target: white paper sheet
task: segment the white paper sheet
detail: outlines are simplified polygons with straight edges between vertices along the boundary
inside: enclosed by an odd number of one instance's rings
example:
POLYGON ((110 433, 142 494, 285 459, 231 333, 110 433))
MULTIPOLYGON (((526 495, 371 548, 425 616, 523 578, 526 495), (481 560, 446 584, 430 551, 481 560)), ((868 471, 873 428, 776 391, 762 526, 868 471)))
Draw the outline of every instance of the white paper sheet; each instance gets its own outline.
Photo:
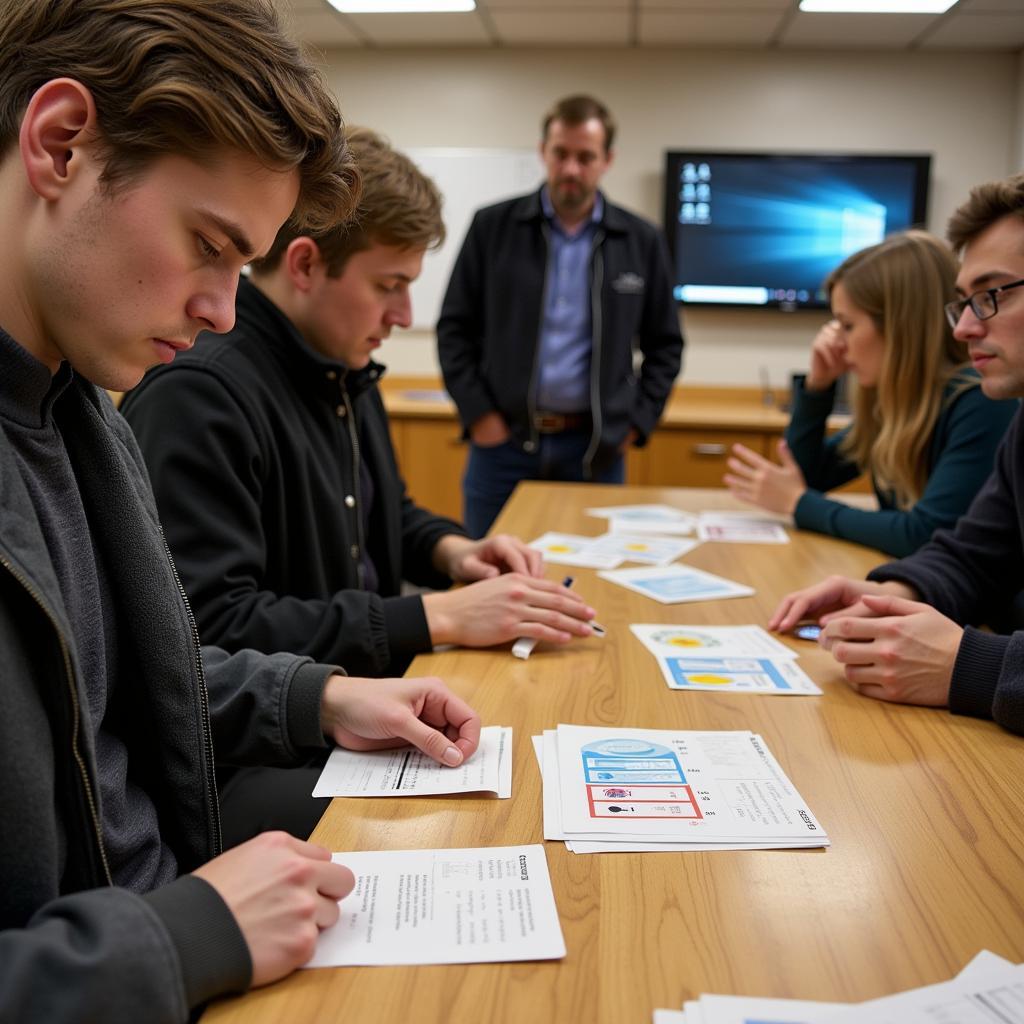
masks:
POLYGON ((609 569, 617 566, 623 561, 622 556, 614 551, 599 552, 593 549, 594 537, 553 532, 548 532, 530 542, 528 546, 542 553, 546 562, 586 568, 609 569))
POLYGON ((703 512, 699 514, 696 529, 698 538, 703 541, 714 542, 785 544, 790 542, 789 535, 777 519, 757 513, 727 512, 703 512))
POLYGON ((629 627, 654 657, 667 684, 671 689, 787 695, 820 695, 823 691, 795 664, 796 654, 758 626, 715 627, 637 624, 629 627))
POLYGON ((609 532, 591 540, 588 550, 589 554, 597 556, 618 556, 620 561, 660 566, 669 564, 699 545, 699 541, 694 539, 621 532, 609 532))
POLYGON ((479 749, 456 768, 441 765, 414 747, 366 752, 358 752, 337 748, 332 751, 313 791, 313 797, 379 797, 433 795, 460 793, 491 792, 504 799, 511 797, 512 745, 512 728, 489 726, 482 728, 479 749))
POLYGON ((749 596, 755 593, 753 588, 683 565, 672 565, 663 567, 620 569, 598 572, 600 577, 665 604, 704 601, 749 596))
POLYGON ((525 846, 466 849, 334 853, 333 859, 350 867, 358 877, 355 890, 342 903, 339 923, 321 933, 309 967, 474 963, 564 958, 566 952, 542 845, 525 846))
POLYGON ((692 530, 697 518, 690 513, 669 505, 648 503, 649 504, 638 504, 592 507, 585 510, 586 515, 622 522, 630 522, 635 526, 642 525, 645 531, 667 523, 685 524, 692 530))

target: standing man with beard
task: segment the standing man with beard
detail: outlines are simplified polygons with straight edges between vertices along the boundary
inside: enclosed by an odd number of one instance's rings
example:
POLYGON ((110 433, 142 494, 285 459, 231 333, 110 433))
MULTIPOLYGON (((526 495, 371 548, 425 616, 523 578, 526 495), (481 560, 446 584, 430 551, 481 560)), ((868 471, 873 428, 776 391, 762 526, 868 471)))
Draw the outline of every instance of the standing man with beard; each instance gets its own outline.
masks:
POLYGON ((452 275, 437 328, 440 363, 471 448, 463 483, 465 524, 473 537, 483 536, 520 479, 541 479, 619 483, 624 481, 624 454, 629 445, 643 446, 657 422, 680 367, 683 343, 669 275, 667 250, 661 232, 648 222, 608 202, 597 186, 612 162, 615 125, 608 110, 595 99, 580 95, 558 101, 543 120, 540 150, 547 181, 539 191, 483 209, 475 215, 452 275), (639 371, 635 370, 634 351, 640 354, 639 371))

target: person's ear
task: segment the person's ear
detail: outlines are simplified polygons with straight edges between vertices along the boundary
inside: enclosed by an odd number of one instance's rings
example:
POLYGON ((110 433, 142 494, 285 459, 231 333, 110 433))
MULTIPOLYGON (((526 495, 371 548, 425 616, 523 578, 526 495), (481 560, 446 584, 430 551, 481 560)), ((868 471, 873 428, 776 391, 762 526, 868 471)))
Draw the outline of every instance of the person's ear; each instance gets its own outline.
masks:
POLYGON ((324 261, 316 242, 308 236, 300 236, 290 242, 284 256, 284 264, 288 278, 296 289, 305 294, 311 291, 318 276, 322 276, 325 271, 324 261))
POLYGON ((614 161, 616 150, 614 149, 609 149, 606 153, 606 170, 610 168, 614 161))
POLYGON ((19 136, 19 146, 30 187, 42 198, 48 201, 56 200, 74 177, 78 167, 82 162, 82 155, 94 140, 97 133, 96 107, 90 90, 74 79, 62 78, 48 81, 35 92, 23 116, 19 136))

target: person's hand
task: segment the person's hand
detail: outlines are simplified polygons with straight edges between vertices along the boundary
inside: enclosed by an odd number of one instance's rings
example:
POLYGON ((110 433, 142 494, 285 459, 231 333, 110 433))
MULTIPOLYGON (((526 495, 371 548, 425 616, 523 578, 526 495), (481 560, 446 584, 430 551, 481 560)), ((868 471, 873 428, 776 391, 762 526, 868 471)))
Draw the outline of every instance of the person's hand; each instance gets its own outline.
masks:
POLYGON ((953 666, 963 635, 961 627, 929 605, 892 596, 866 595, 860 599, 874 617, 869 618, 835 615, 824 629, 818 641, 843 665, 846 681, 862 694, 886 701, 929 706, 947 706, 953 666))
POLYGON ((469 435, 472 443, 481 447, 494 447, 503 443, 510 437, 510 431, 506 422, 502 415, 496 411, 491 411, 478 418, 469 426, 469 435))
POLYGON ((847 370, 845 339, 838 321, 832 320, 820 329, 812 344, 809 370, 805 378, 804 388, 813 391, 825 391, 847 370))
POLYGON ((589 622, 596 614, 574 591, 552 581, 511 573, 446 592, 424 595, 423 602, 432 643, 450 643, 475 647, 492 646, 522 637, 530 637, 557 644, 567 644, 574 636, 585 637, 594 634, 589 622))
POLYGON ((622 443, 619 445, 618 452, 624 455, 633 447, 639 435, 636 429, 631 427, 622 443))
POLYGON ((322 697, 321 716, 323 731, 342 747, 358 751, 376 750, 412 744, 438 762, 454 768, 475 752, 479 743, 481 724, 478 716, 467 703, 450 691, 441 680, 435 677, 396 679, 361 679, 333 675, 328 681, 322 697))
POLYGON ((541 577, 543 573, 543 557, 541 553, 529 547, 517 537, 505 534, 499 534, 476 541, 456 535, 446 535, 435 545, 432 555, 435 566, 456 582, 473 582, 494 577, 504 573, 515 572, 534 577, 541 577))
POLYGON ((356 881, 349 868, 331 862, 329 851, 280 832, 268 832, 229 850, 195 870, 194 874, 212 885, 231 911, 249 948, 253 969, 252 986, 264 985, 281 978, 307 962, 313 954, 319 931, 336 923, 339 916, 338 902, 351 892, 356 881))
POLYGON ((768 622, 768 629, 780 632, 788 632, 804 619, 815 618, 824 626, 833 618, 840 614, 850 617, 863 617, 874 615, 863 599, 867 595, 894 595, 914 601, 919 595, 908 585, 894 581, 879 583, 833 575, 813 586, 785 595, 768 622))
POLYGON ((792 515, 800 498, 808 487, 802 473, 783 439, 777 444, 781 464, 774 463, 741 444, 734 444, 727 464, 731 472, 726 474, 723 479, 732 494, 741 500, 780 514, 792 515))

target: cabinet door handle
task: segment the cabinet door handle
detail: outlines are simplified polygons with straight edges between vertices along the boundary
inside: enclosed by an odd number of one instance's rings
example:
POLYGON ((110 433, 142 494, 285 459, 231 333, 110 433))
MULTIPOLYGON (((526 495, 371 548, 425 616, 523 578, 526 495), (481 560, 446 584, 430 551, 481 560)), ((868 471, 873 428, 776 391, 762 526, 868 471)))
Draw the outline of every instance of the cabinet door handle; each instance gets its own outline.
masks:
POLYGON ((691 446, 691 450, 694 455, 702 457, 719 457, 724 456, 727 452, 727 446, 722 443, 698 443, 691 446))

